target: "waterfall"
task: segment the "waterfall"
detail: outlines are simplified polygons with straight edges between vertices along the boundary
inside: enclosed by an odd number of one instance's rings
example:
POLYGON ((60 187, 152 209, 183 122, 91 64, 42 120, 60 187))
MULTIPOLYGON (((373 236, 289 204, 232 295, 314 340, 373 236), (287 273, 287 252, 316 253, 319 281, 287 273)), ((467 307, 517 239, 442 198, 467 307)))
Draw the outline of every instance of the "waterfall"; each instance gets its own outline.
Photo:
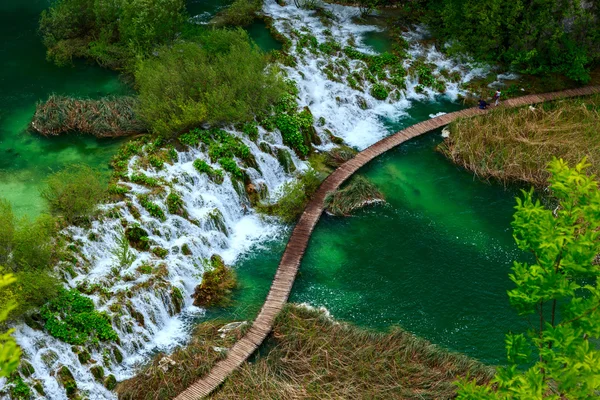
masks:
MULTIPOLYGON (((212 165, 206 154, 197 147, 177 152, 177 161, 159 170, 139 162, 140 156, 134 156, 128 164, 128 173, 140 172, 163 181, 168 187, 164 193, 152 193, 152 200, 165 212, 165 221, 152 217, 139 202, 137 195, 152 192, 147 187, 128 182, 120 183, 130 189, 125 201, 100 206, 103 214, 89 228, 71 227, 64 231, 76 248, 76 260, 69 265, 68 286, 94 288, 89 295, 98 309, 109 313, 120 344, 101 344, 87 349, 95 363, 82 364, 73 347, 58 340, 43 331, 23 324, 16 327, 16 338, 23 350, 23 358, 33 365, 35 372, 24 381, 41 383, 47 399, 66 399, 66 392, 54 376, 62 365, 70 369, 81 392, 91 399, 113 399, 117 396, 95 379, 89 367, 102 364, 106 375, 113 374, 119 381, 135 375, 137 366, 149 360, 156 351, 169 351, 187 340, 193 319, 205 311, 192 305, 191 296, 203 273, 203 261, 218 253, 230 265, 255 243, 278 237, 286 228, 275 220, 262 218, 252 209, 246 195, 226 173, 223 184, 216 184, 193 167, 194 160, 201 159, 212 165), (131 249, 136 256, 132 264, 119 270, 114 252, 123 234, 124 227, 136 223, 147 232, 152 245, 169 250, 164 260, 150 253, 131 249), (178 191, 185 204, 187 218, 167 213, 166 197, 170 190, 178 191), (151 266, 152 273, 140 273, 140 266, 151 266), (191 257, 181 250, 185 244, 191 251, 191 257), (182 293, 182 303, 173 294, 182 293), (141 214, 136 218, 134 209, 141 214)), ((353 19, 359 12, 357 8, 334 5, 324 5, 334 16, 326 27, 314 11, 297 9, 293 4, 281 6, 274 0, 266 0, 263 12, 274 19, 274 27, 292 41, 291 55, 296 59, 295 67, 281 67, 288 78, 295 81, 299 90, 299 107, 309 107, 316 122, 315 127, 323 143, 317 149, 324 151, 332 147, 330 132, 352 146, 362 149, 390 134, 384 124, 385 120, 399 120, 409 115, 407 111, 414 100, 431 101, 442 95, 428 88, 417 93, 417 79, 409 74, 406 78, 406 89, 395 94, 393 99, 379 100, 370 95, 370 82, 361 90, 352 89, 344 79, 332 81, 322 67, 332 61, 348 64, 350 71, 361 63, 341 53, 335 56, 298 51, 294 31, 311 32, 320 43, 332 38, 343 45, 353 42, 356 49, 367 54, 376 53, 363 42, 364 33, 381 30, 376 26, 355 23, 353 19)), ((275 196, 279 187, 294 177, 286 172, 274 156, 261 150, 256 143, 267 142, 273 148, 286 148, 299 171, 308 166, 284 146, 280 134, 267 132, 259 127, 259 140, 252 142, 243 134, 232 129, 227 131, 240 139, 250 148, 259 168, 248 168, 247 172, 254 185, 266 188, 271 196, 275 196)), ((418 39, 425 33, 417 31, 402 34, 410 45, 404 65, 408 68, 414 59, 423 58, 446 70, 455 71, 458 79, 446 82, 446 96, 453 100, 462 92, 461 83, 487 72, 467 67, 446 58, 434 48, 421 45, 418 39)))

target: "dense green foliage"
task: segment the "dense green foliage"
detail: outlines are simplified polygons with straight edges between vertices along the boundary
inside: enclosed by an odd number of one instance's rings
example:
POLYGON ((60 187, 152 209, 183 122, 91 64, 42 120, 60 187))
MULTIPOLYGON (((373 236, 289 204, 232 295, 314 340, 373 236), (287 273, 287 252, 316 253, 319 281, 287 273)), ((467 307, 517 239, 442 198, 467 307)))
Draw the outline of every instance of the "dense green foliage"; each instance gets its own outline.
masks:
MULTIPOLYGON (((13 338, 9 335, 12 331, 0 332, 0 378, 4 378, 9 376, 16 369, 18 365, 21 352, 13 338)), ((0 323, 3 323, 15 305, 13 302, 3 302, 0 306, 0 323)), ((8 273, 7 275, 0 275, 0 289, 4 289, 15 281, 14 277, 8 273)))
POLYGON ((89 342, 96 343, 100 341, 115 341, 119 338, 111 326, 109 317, 104 313, 95 310, 92 300, 82 295, 75 289, 69 291, 62 289, 57 297, 52 299, 49 303, 42 307, 40 314, 45 323, 44 327, 51 335, 67 343, 77 345, 82 345, 89 342))
POLYGON ((519 72, 534 74, 557 73, 579 82, 585 82, 590 79, 589 68, 600 60, 600 32, 598 28, 600 15, 600 3, 593 1, 538 0, 534 1, 520 0, 509 1, 499 0, 424 0, 422 6, 427 6, 429 11, 429 24, 436 37, 444 40, 451 44, 451 51, 471 54, 478 60, 493 62, 500 62, 511 65, 519 72))
POLYGON ((235 0, 232 4, 223 11, 213 21, 219 25, 238 26, 248 26, 256 19, 257 15, 261 8, 263 2, 260 0, 235 0))
POLYGON ((53 237, 57 230, 55 222, 49 215, 42 215, 33 221, 26 218, 16 219, 8 202, 0 200, 0 274, 10 272, 17 278, 17 282, 8 287, 0 287, 0 304, 12 304, 9 317, 13 320, 40 306, 56 294, 60 285, 57 279, 50 274, 54 253, 53 237))
POLYGON ((307 170, 296 179, 285 183, 281 189, 281 195, 275 204, 257 204, 258 211, 281 218, 284 223, 292 223, 296 221, 302 213, 311 197, 318 188, 321 182, 322 178, 319 173, 312 169, 307 170))
POLYGON ((180 30, 185 20, 184 8, 185 4, 184 0, 55 0, 49 10, 43 12, 40 21, 40 31, 47 49, 48 58, 60 65, 69 64, 74 57, 89 57, 110 68, 122 68, 132 64, 135 57, 147 55, 155 46, 173 39, 180 30))
POLYGON ((203 123, 220 124, 252 121, 255 115, 268 110, 269 106, 281 97, 285 86, 274 69, 268 67, 266 55, 251 42, 246 31, 239 30, 214 30, 206 31, 194 37, 194 41, 181 42, 158 49, 158 56, 140 62, 136 69, 135 76, 140 92, 140 115, 152 128, 157 134, 170 135, 196 127, 203 123))
POLYGON ((213 255, 209 261, 205 265, 206 270, 203 274, 201 283, 197 286, 193 295, 195 305, 199 307, 207 307, 222 306, 228 304, 230 300, 229 297, 233 290, 237 285, 236 277, 234 271, 224 263, 223 259, 217 255, 213 255))
POLYGON ((511 303, 521 315, 537 320, 527 333, 511 333, 505 338, 509 365, 499 370, 491 386, 479 386, 467 380, 459 381, 460 399, 596 399, 600 388, 600 351, 596 345, 600 334, 600 267, 596 261, 600 248, 600 191, 595 177, 586 175, 585 170, 589 166, 584 160, 572 169, 562 160, 555 159, 549 164, 551 193, 559 205, 547 208, 534 198, 533 190, 523 192, 523 198, 518 198, 513 224, 514 236, 519 249, 533 253, 534 262, 515 262, 510 277, 517 287, 507 292, 511 303))
POLYGON ((77 164, 68 166, 62 170, 51 175, 47 178, 46 187, 41 194, 43 198, 47 201, 50 209, 53 214, 61 216, 69 223, 85 222, 91 217, 96 208, 98 203, 103 199, 106 194, 106 186, 100 173, 87 165, 81 164, 77 164))

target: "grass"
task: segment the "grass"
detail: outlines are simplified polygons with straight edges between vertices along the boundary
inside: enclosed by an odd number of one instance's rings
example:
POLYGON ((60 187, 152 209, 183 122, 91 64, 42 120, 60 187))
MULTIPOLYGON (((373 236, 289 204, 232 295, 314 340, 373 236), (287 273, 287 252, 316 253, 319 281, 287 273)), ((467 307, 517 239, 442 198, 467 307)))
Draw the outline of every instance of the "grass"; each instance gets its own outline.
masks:
POLYGON ((325 200, 326 208, 327 212, 337 216, 348 216, 354 211, 370 204, 381 203, 385 201, 383 196, 375 186, 362 176, 356 175, 343 188, 328 194, 325 200))
POLYGON ((517 181, 540 187, 546 186, 549 175, 546 169, 548 162, 554 157, 561 158, 574 165, 584 157, 592 164, 591 173, 600 174, 600 94, 588 97, 546 103, 536 106, 534 111, 527 107, 512 109, 497 108, 488 114, 472 118, 455 120, 450 126, 450 136, 439 146, 439 150, 455 163, 473 172, 480 178, 495 179, 505 183, 517 181))
POLYGON ((215 363, 226 356, 226 352, 214 350, 221 348, 230 348, 236 341, 240 339, 245 331, 249 326, 248 324, 227 332, 222 338, 219 329, 226 324, 222 321, 210 321, 198 325, 194 330, 191 341, 188 345, 177 350, 168 357, 163 353, 159 353, 149 364, 143 367, 135 377, 120 383, 116 390, 120 400, 148 400, 171 399, 209 371, 215 363))
POLYGON ((466 356, 449 352, 398 328, 386 333, 367 330, 331 320, 320 312, 288 304, 276 319, 272 333, 263 347, 264 352, 253 363, 245 363, 225 382, 224 386, 212 395, 211 399, 323 399, 446 399, 454 397, 456 390, 452 382, 458 377, 468 375, 482 383, 488 381, 494 374, 493 368, 485 366, 466 356))
POLYGON ((134 110, 137 105, 137 100, 132 97, 106 97, 98 100, 84 99, 77 99, 55 95, 51 95, 47 101, 38 104, 30 126, 35 131, 46 136, 53 136, 71 132, 78 132, 91 134, 97 137, 117 137, 145 133, 148 127, 137 118, 134 110))

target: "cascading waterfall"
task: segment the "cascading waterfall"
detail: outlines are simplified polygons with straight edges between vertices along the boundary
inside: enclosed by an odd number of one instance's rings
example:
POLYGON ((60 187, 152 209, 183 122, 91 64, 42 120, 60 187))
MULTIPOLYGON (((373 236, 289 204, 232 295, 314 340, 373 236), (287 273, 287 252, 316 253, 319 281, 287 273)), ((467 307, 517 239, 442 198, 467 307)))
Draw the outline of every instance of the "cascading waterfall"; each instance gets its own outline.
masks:
MULTIPOLYGON (((92 365, 102 365, 106 376, 113 374, 118 381, 131 377, 137 365, 147 361, 156 350, 167 351, 186 340, 193 317, 202 314, 203 310, 192 305, 191 295, 203 271, 203 261, 218 253, 229 265, 254 244, 281 234, 285 227, 273 220, 259 217, 252 209, 246 195, 226 173, 223 184, 216 184, 193 167, 193 160, 200 159, 212 164, 200 147, 177 152, 177 161, 160 170, 144 165, 136 155, 129 161, 128 174, 139 171, 168 185, 167 193, 154 193, 147 187, 128 182, 121 183, 130 188, 126 201, 102 206, 103 214, 89 229, 71 227, 64 232, 74 244, 76 256, 68 266, 68 286, 84 288, 99 310, 107 312, 120 339, 117 344, 102 344, 86 349, 94 362, 82 363, 74 347, 58 340, 41 330, 23 324, 17 327, 16 337, 24 352, 24 357, 34 368, 33 374, 25 379, 32 387, 35 382, 43 386, 45 395, 38 398, 66 399, 65 389, 56 381, 56 371, 62 366, 67 366, 76 380, 79 390, 91 399, 111 399, 116 398, 90 370, 92 365), (119 269, 115 252, 123 236, 123 228, 137 223, 147 231, 151 244, 169 250, 164 260, 148 252, 129 250, 136 256, 132 264, 119 269), (187 218, 167 213, 166 195, 170 190, 178 191, 184 201, 187 218), (151 216, 140 203, 137 195, 151 193, 152 199, 165 213, 166 219, 162 221, 151 216), (152 273, 140 273, 141 266, 151 266, 152 273), (181 250, 185 244, 192 251, 190 257, 181 250), (132 212, 133 208, 139 210, 139 218, 132 212)), ((332 80, 323 67, 332 60, 348 64, 348 71, 339 71, 341 78, 363 62, 351 59, 341 52, 333 56, 299 50, 294 32, 310 32, 321 43, 332 38, 344 46, 351 42, 360 53, 375 54, 362 40, 363 33, 380 30, 377 26, 355 24, 352 19, 360 13, 357 8, 334 5, 324 5, 333 15, 326 26, 314 11, 298 9, 292 4, 281 6, 274 0, 266 0, 264 13, 274 19, 274 28, 293 41, 290 53, 296 60, 295 67, 282 67, 288 78, 295 81, 299 90, 298 101, 300 107, 309 107, 316 122, 316 129, 323 142, 318 150, 326 150, 333 146, 329 132, 344 139, 347 144, 362 149, 388 135, 383 120, 397 120, 406 116, 412 100, 432 100, 441 95, 428 87, 417 92, 418 80, 410 74, 406 77, 406 88, 387 100, 379 100, 369 94, 372 83, 366 82, 363 90, 352 89, 344 79, 332 80)), ((241 133, 229 130, 249 147, 259 168, 248 168, 246 172, 255 186, 266 188, 272 198, 283 183, 293 178, 275 157, 255 143, 267 142, 271 148, 288 150, 296 169, 303 170, 308 166, 284 145, 280 133, 270 133, 259 127, 259 141, 253 142, 241 133)), ((425 58, 442 69, 454 72, 457 79, 445 81, 446 96, 454 100, 462 91, 460 84, 487 71, 470 69, 449 60, 433 48, 421 45, 418 40, 422 32, 404 34, 410 45, 404 65, 407 69, 415 58, 425 58)), ((439 69, 435 75, 442 79, 439 69)))

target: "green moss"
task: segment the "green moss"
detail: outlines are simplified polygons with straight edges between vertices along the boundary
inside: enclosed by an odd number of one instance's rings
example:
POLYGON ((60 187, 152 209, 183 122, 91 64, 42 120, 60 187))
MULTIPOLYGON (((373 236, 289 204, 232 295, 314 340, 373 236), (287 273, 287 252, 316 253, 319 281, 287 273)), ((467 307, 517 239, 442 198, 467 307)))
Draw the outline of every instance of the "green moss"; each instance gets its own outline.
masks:
POLYGON ((131 182, 143 185, 150 187, 156 187, 160 186, 160 183, 158 179, 150 177, 140 172, 136 172, 136 173, 131 174, 129 178, 131 182))
POLYGON ((180 289, 176 287, 173 287, 171 291, 171 299, 175 309, 175 313, 180 313, 184 304, 183 295, 180 289))
POLYGON ((11 398, 14 400, 29 400, 31 396, 31 390, 27 384, 23 380, 20 376, 16 375, 18 376, 10 381, 14 386, 11 387, 10 392, 11 398))
POLYGON ((117 385, 117 381, 114 375, 110 374, 104 381, 104 385, 107 389, 111 391, 115 389, 117 385))
POLYGON ((35 372, 33 365, 26 360, 21 360, 20 369, 21 374, 26 378, 27 378, 34 374, 35 372))
POLYGON ((67 343, 77 345, 82 345, 89 342, 94 343, 101 341, 114 341, 118 340, 118 336, 112 328, 108 315, 102 312, 96 311, 92 300, 82 295, 75 289, 67 291, 63 289, 56 298, 52 299, 48 304, 44 305, 40 311, 40 315, 44 322, 44 327, 47 332, 54 337, 67 343))
POLYGON ((125 235, 129 242, 132 247, 139 250, 149 250, 149 245, 148 232, 142 228, 139 224, 135 224, 130 226, 125 229, 125 235))
POLYGON ((105 372, 103 367, 99 365, 96 365, 91 368, 90 367, 90 371, 95 380, 101 382, 103 381, 105 372))
POLYGON ((371 95, 377 99, 382 100, 388 99, 387 98, 389 94, 389 93, 386 87, 382 84, 377 83, 372 86, 371 91, 371 95))
POLYGON ((159 170, 163 168, 164 164, 164 160, 159 157, 156 155, 150 155, 148 159, 148 162, 155 168, 159 170))
POLYGON ((165 258, 168 254, 168 250, 165 249, 161 247, 153 247, 151 251, 153 254, 160 258, 165 258))
POLYGON ((123 355, 119 349, 115 347, 113 350, 113 355, 117 363, 122 363, 124 358, 123 355))
POLYGON ((167 197, 167 206, 169 213, 174 214, 181 215, 185 214, 184 204, 183 200, 179 194, 175 191, 171 191, 167 197))
POLYGON ((89 352, 83 349, 84 350, 80 350, 78 354, 78 358, 81 364, 86 364, 91 360, 91 356, 89 352))
POLYGON ((210 260, 207 270, 203 273, 201 284, 197 286, 194 295, 194 305, 201 307, 223 306, 229 302, 229 296, 233 290, 237 285, 235 274, 231 268, 227 267, 221 257, 217 255, 213 255, 210 260))
POLYGON ((69 399, 73 399, 77 396, 78 388, 75 380, 71 372, 68 367, 62 366, 59 370, 57 374, 57 378, 58 380, 66 390, 67 396, 69 399))
POLYGON ((165 213, 159 205, 151 201, 148 194, 139 194, 137 197, 140 203, 148 212, 151 216, 161 221, 165 221, 166 219, 165 213))
POLYGON ((220 184, 223 182, 223 172, 220 170, 216 170, 209 165, 203 160, 197 158, 193 163, 193 165, 198 172, 202 173, 206 173, 213 182, 220 184))

